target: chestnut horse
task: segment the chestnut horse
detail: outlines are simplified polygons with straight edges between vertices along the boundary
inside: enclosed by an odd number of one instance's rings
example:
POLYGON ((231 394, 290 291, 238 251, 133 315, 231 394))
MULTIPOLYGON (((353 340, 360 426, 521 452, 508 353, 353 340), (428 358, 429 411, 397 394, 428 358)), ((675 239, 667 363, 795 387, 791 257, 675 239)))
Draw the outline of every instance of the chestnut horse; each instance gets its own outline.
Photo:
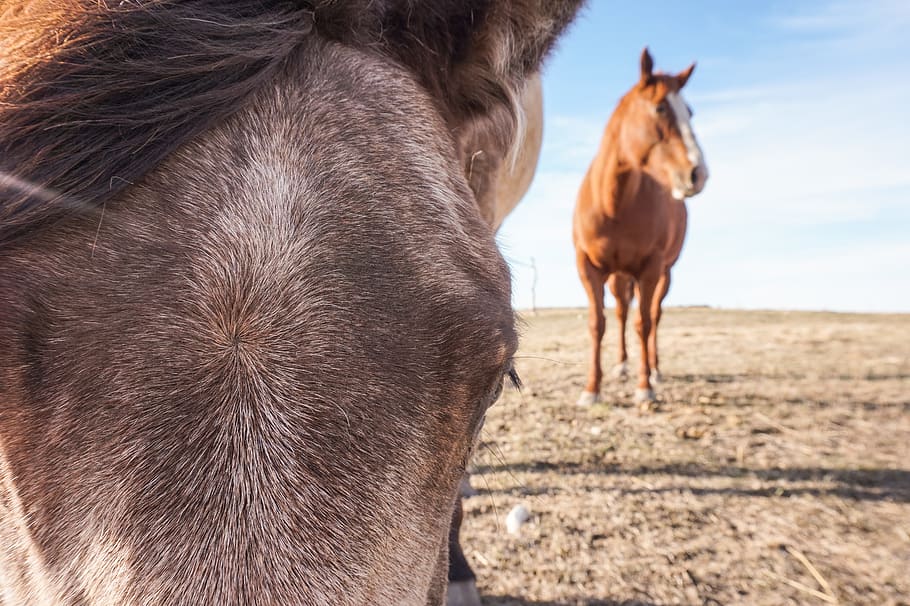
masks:
POLYGON ((60 605, 269 605, 442 604, 445 600, 448 535, 457 489, 487 407, 496 399, 517 347, 508 272, 464 170, 466 141, 483 132, 507 149, 516 135, 520 89, 579 7, 580 0, 299 0, 144 0, 2 0, 0 15, 0 603, 60 605))
POLYGON ((642 403, 653 402, 652 372, 658 373, 657 328, 661 312, 661 303, 670 286, 670 270, 680 254, 686 227, 685 198, 700 193, 709 174, 691 125, 691 111, 680 93, 693 72, 695 64, 676 75, 653 73, 653 59, 646 48, 641 56, 639 81, 620 101, 607 125, 600 148, 587 173, 580 189, 573 219, 573 236, 578 271, 588 297, 592 353, 587 383, 578 403, 586 406, 598 401, 602 378, 601 343, 605 331, 604 304, 604 286, 607 279, 617 299, 617 314, 620 324, 620 373, 625 365, 624 325, 633 287, 638 292, 639 310, 636 326, 641 344, 641 358, 635 399, 642 403))

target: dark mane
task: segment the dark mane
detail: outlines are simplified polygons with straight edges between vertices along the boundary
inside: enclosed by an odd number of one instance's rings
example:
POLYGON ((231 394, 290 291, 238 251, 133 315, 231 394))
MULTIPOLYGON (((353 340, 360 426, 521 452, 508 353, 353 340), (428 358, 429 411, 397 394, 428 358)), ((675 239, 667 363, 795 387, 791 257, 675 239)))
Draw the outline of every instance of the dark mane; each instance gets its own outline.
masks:
POLYGON ((409 66, 437 98, 452 100, 441 111, 454 130, 477 128, 472 122, 486 119, 504 143, 514 135, 516 89, 524 75, 533 70, 576 9, 578 1, 554 0, 553 17, 543 24, 534 20, 539 0, 494 3, 490 0, 310 0, 3 0, 0 4, 0 247, 31 227, 79 209, 94 209, 157 165, 178 146, 236 110, 275 73, 314 29, 328 38, 350 42, 382 52, 409 66))
POLYGON ((12 238, 25 227, 81 206, 94 207, 146 173, 179 145, 233 111, 276 70, 311 28, 313 12, 308 8, 274 0, 222 0, 105 2, 40 0, 36 2, 7 2, 0 14, 0 172, 0 244, 12 238))

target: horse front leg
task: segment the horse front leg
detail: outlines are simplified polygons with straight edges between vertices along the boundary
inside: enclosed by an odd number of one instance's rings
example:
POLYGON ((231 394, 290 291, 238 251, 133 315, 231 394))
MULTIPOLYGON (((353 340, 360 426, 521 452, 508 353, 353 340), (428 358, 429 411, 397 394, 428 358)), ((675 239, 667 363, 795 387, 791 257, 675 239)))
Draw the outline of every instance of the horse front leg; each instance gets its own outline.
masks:
POLYGON ((579 398, 576 404, 583 406, 594 404, 600 400, 600 390, 602 378, 601 351, 601 343, 605 332, 604 301, 604 286, 607 275, 591 263, 585 253, 577 251, 577 262, 579 275, 588 297, 589 309, 589 318, 588 322, 591 341, 591 350, 589 372, 585 389, 579 398))
POLYGON ((652 307, 658 282, 661 276, 661 267, 657 262, 653 261, 647 265, 642 273, 638 278, 639 307, 636 325, 641 345, 641 352, 639 376, 634 400, 645 408, 655 401, 655 396, 650 382, 651 358, 649 351, 649 344, 654 326, 652 322, 652 307))

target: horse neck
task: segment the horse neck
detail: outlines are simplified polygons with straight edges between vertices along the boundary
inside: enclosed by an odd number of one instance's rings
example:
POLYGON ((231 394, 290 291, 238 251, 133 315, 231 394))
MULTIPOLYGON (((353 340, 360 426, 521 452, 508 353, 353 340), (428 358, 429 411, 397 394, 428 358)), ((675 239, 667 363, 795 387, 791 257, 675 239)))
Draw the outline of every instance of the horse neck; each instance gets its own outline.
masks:
POLYGON ((621 137, 622 116, 625 99, 623 99, 611 117, 605 129, 597 156, 592 166, 591 176, 597 189, 600 209, 608 216, 615 216, 623 206, 633 203, 641 184, 642 171, 624 158, 621 137))

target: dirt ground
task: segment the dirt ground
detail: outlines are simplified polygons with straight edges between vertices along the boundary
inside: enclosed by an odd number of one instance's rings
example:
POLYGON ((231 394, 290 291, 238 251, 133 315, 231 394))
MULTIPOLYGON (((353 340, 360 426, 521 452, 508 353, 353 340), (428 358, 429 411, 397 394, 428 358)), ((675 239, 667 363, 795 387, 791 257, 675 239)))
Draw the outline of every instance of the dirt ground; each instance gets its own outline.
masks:
MULTIPOLYGON (((463 546, 477 574, 485 605, 849 604, 910 604, 910 316, 668 309, 660 328, 663 381, 656 411, 643 413, 631 404, 634 381, 605 383, 605 403, 584 409, 575 405, 586 375, 588 339, 584 310, 548 310, 526 315, 517 367, 526 387, 520 393, 509 389, 489 413, 471 479, 479 494, 465 500, 463 546), (519 502, 530 508, 532 518, 515 537, 506 532, 504 517, 519 502)), ((612 365, 615 356, 616 324, 609 309, 605 359, 612 365)), ((629 326, 631 370, 637 369, 638 340, 629 326)))

